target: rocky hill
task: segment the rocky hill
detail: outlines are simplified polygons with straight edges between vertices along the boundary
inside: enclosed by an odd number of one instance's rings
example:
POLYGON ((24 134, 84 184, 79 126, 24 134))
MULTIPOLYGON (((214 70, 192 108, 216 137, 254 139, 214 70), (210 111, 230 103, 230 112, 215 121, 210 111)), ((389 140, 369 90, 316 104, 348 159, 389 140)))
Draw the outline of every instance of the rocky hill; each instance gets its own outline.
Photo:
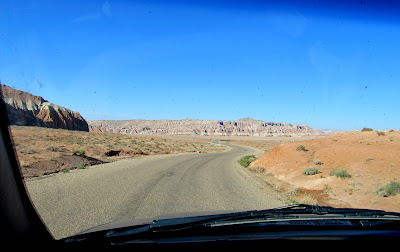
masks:
POLYGON ((36 96, 24 91, 17 90, 5 85, 0 84, 6 105, 9 119, 11 125, 26 126, 34 126, 65 129, 83 131, 90 131, 86 121, 79 113, 57 105, 46 100, 39 96, 36 96))
POLYGON ((307 125, 299 124, 294 125, 289 123, 269 122, 247 118, 232 121, 206 120, 185 119, 181 120, 110 120, 88 121, 89 126, 91 131, 97 131, 112 132, 128 134, 151 135, 203 135, 207 136, 211 135, 226 136, 296 136, 317 135, 321 134, 307 125))

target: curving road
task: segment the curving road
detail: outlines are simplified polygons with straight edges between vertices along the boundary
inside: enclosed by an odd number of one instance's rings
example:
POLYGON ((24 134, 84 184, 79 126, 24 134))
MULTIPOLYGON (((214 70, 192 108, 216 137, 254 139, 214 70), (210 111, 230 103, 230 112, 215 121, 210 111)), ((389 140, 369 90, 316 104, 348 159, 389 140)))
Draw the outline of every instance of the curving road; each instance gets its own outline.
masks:
POLYGON ((173 154, 127 159, 111 163, 93 166, 83 170, 77 170, 67 173, 61 173, 25 181, 28 191, 37 210, 53 235, 57 239, 72 235, 94 226, 113 221, 140 218, 149 218, 168 213, 190 212, 224 210, 247 210, 273 208, 285 205, 270 189, 255 179, 247 169, 239 166, 237 160, 242 156, 256 153, 255 149, 239 146, 229 145, 231 150, 221 153, 209 153, 173 154))

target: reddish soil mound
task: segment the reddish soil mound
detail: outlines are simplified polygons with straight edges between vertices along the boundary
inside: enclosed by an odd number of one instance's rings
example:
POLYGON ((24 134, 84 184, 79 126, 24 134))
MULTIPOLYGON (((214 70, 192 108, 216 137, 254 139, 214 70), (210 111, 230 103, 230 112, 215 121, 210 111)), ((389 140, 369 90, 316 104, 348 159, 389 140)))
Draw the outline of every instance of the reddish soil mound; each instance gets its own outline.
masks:
POLYGON ((378 189, 391 181, 400 180, 400 132, 386 132, 382 136, 377 132, 347 132, 321 138, 291 143, 284 143, 274 148, 252 163, 251 166, 260 166, 264 168, 260 176, 265 178, 273 176, 286 185, 286 191, 305 191, 316 199, 319 204, 340 207, 347 207, 380 209, 400 212, 400 199, 399 195, 384 197, 377 194, 378 189), (334 169, 344 169, 350 174, 351 178, 340 178, 330 174, 334 169), (313 167, 318 168, 319 173, 307 176, 302 173, 303 169, 313 167), (305 151, 297 150, 299 145, 305 146, 305 151))
POLYGON ((83 155, 82 156, 76 155, 63 155, 49 160, 41 161, 34 162, 27 166, 23 167, 23 174, 24 178, 28 178, 37 177, 54 173, 57 173, 62 171, 65 172, 75 169, 83 169, 88 166, 101 164, 106 162, 90 157, 83 155))

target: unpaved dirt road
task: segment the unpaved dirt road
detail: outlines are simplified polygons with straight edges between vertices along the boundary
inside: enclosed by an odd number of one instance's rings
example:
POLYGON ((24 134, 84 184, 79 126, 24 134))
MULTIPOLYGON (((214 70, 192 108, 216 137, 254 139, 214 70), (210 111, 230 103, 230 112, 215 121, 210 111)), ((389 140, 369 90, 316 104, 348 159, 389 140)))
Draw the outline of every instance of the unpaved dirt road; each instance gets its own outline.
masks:
POLYGON ((273 191, 253 177, 248 170, 238 165, 237 160, 242 156, 257 153, 254 149, 238 146, 230 145, 230 150, 222 153, 196 153, 163 155, 121 160, 117 162, 93 166, 83 170, 75 170, 68 173, 60 173, 26 181, 27 188, 33 202, 43 220, 53 235, 57 239, 72 235, 94 226, 114 221, 138 218, 151 218, 168 213, 190 212, 222 210, 245 210, 262 209, 278 207, 285 205, 273 191))

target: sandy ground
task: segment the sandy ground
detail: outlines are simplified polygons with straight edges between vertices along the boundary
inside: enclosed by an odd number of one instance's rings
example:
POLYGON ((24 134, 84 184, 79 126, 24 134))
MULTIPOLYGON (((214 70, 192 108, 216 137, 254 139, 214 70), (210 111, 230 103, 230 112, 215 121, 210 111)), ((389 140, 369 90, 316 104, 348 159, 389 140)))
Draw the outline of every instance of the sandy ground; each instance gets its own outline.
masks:
POLYGON ((60 129, 54 129, 39 127, 17 126, 12 126, 11 131, 16 153, 18 157, 23 177, 26 178, 38 177, 54 173, 65 172, 76 169, 83 168, 93 165, 112 162, 127 158, 156 155, 165 154, 190 153, 210 153, 225 151, 225 146, 219 144, 211 143, 209 139, 203 139, 177 138, 157 136, 137 136, 114 133, 89 132, 75 131, 60 129))
POLYGON ((267 152, 261 157, 250 165, 250 169, 258 174, 258 176, 275 187, 278 191, 285 192, 294 202, 315 203, 337 207, 348 207, 378 209, 400 212, 400 195, 384 197, 377 194, 378 188, 392 181, 400 180, 400 132, 385 132, 383 136, 374 131, 365 132, 346 132, 317 139, 288 143, 283 143, 267 152), (352 176, 349 178, 341 178, 330 175, 333 169, 344 169, 352 176), (301 172, 308 167, 317 167, 320 173, 306 176, 301 172), (296 150, 299 145, 305 145, 306 152, 296 150))

